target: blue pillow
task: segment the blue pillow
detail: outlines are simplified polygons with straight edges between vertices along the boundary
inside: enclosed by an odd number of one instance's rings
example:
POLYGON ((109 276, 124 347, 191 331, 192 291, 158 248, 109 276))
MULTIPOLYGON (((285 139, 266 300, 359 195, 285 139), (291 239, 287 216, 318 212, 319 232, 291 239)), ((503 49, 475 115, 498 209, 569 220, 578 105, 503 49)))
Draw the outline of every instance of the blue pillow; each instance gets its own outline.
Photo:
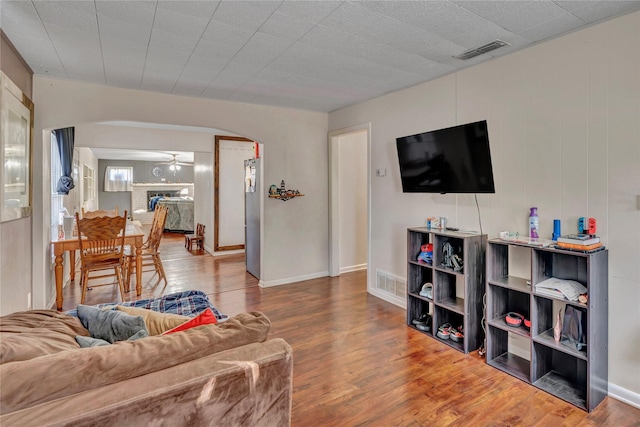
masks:
POLYGON ((82 324, 89 332, 92 338, 104 340, 110 343, 127 340, 141 331, 149 335, 142 316, 132 316, 119 310, 102 310, 95 307, 83 305, 78 305, 77 311, 78 317, 82 324))

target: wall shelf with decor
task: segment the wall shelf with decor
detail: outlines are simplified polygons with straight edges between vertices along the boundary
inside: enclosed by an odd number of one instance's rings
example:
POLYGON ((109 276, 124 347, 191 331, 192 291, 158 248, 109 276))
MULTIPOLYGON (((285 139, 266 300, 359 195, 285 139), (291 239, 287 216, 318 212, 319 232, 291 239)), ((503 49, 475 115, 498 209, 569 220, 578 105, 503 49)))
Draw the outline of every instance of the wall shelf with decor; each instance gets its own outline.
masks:
POLYGON ((531 247, 496 239, 488 242, 487 257, 487 314, 487 348, 486 359, 488 364, 572 404, 584 410, 592 411, 608 393, 608 251, 604 250, 590 254, 549 248, 531 247), (586 317, 585 346, 581 348, 563 339, 557 342, 554 336, 554 326, 567 307, 577 308, 586 317), (535 286, 550 278, 569 280, 580 283, 586 290, 587 304, 544 293, 541 286, 535 286), (529 326, 507 324, 506 317, 514 318, 512 313, 517 313, 530 320, 529 326), (514 272, 522 260, 530 261, 530 277, 521 277, 524 271, 514 272))
POLYGON ((474 234, 426 228, 408 228, 407 236, 407 325, 466 354, 480 347, 483 341, 482 324, 482 300, 484 292, 483 276, 484 272, 484 249, 486 242, 486 235, 474 234), (448 324, 463 336, 458 338, 451 332, 448 337, 445 333, 438 334, 438 327, 448 324), (418 258, 426 244, 433 245, 431 262, 418 258), (458 257, 452 266, 447 261, 447 257, 454 254, 458 257), (423 291, 424 284, 432 284, 430 290, 423 291))
POLYGON ((292 199, 296 197, 301 197, 305 195, 301 193, 297 190, 287 190, 285 187, 285 183, 282 179, 279 189, 276 185, 271 185, 269 191, 269 198, 277 199, 282 201, 286 201, 292 199))

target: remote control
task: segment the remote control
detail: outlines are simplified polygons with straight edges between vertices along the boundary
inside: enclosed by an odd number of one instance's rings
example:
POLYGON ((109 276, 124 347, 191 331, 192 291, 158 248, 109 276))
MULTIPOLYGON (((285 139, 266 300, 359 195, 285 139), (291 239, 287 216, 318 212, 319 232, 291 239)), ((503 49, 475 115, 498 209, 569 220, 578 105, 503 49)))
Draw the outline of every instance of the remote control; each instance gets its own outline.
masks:
POLYGON ((454 227, 446 227, 446 230, 453 231, 459 231, 459 229, 454 227))

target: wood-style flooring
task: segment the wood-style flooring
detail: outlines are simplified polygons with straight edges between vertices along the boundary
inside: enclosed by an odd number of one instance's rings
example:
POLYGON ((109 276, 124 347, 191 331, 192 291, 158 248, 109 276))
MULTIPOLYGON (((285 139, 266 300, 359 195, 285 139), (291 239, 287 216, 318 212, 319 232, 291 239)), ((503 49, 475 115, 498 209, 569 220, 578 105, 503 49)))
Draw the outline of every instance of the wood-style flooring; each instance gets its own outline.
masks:
MULTIPOLYGON (((487 365, 476 353, 465 355, 406 326, 405 310, 366 293, 366 271, 343 274, 340 278, 323 278, 268 288, 259 287, 256 279, 245 271, 244 255, 212 256, 205 252, 189 252, 183 248, 183 235, 166 233, 162 240, 161 255, 169 283, 167 287, 145 272, 142 299, 193 288, 205 292, 220 311, 231 316, 246 311, 262 311, 272 320, 270 337, 283 337, 293 348, 294 364, 292 426, 460 426, 640 426, 640 410, 608 397, 590 414, 487 365)), ((86 305, 120 300, 116 287, 106 286, 89 290, 86 305)), ((64 288, 64 310, 74 308, 81 298, 77 283, 64 288)), ((136 299, 134 290, 128 294, 128 299, 136 299)))

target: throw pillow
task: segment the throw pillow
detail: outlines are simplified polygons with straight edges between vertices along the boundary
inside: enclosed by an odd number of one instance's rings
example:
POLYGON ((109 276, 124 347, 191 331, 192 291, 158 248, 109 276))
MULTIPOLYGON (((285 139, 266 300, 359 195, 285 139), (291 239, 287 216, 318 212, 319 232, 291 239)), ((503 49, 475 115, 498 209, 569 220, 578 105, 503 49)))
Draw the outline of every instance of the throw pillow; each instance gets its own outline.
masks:
POLYGON ((175 314, 158 312, 143 308, 123 306, 117 306, 116 309, 134 316, 142 316, 150 336, 159 335, 188 321, 192 319, 187 316, 183 316, 175 314))
POLYGON ((210 308, 207 308, 201 313, 192 319, 178 326, 163 333, 162 335, 170 334, 176 332, 182 331, 198 326, 217 323, 217 320, 214 314, 210 308))
MULTIPOLYGON (((111 343, 102 339, 95 338, 82 336, 76 336, 75 338, 77 342, 81 348, 86 348, 102 346, 111 345, 111 343)), ((146 330, 140 330, 131 337, 126 340, 129 341, 133 341, 150 336, 146 330)))
POLYGON ((111 345, 110 344, 109 342, 102 339, 99 339, 90 337, 80 336, 76 336, 75 338, 77 342, 80 346, 82 348, 86 348, 111 345))
POLYGON ((77 311, 78 317, 83 325, 89 332, 91 337, 105 340, 110 343, 127 340, 141 330, 147 331, 142 316, 132 316, 118 310, 109 310, 105 311, 95 307, 83 305, 78 305, 77 311))

